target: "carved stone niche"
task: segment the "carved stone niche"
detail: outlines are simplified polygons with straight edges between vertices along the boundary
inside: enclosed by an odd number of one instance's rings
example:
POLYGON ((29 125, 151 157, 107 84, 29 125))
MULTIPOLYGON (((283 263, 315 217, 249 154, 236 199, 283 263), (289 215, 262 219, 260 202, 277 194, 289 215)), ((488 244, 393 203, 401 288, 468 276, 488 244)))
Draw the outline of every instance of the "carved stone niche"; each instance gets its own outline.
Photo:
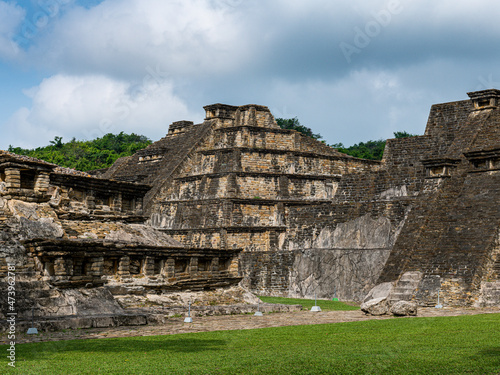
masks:
POLYGON ((194 125, 195 124, 191 121, 176 121, 178 122, 173 122, 169 127, 168 134, 171 135, 181 133, 185 131, 187 127, 188 128, 194 125))
POLYGON ((426 178, 437 178, 450 177, 460 161, 460 159, 452 159, 444 158, 442 159, 431 159, 423 160, 422 163, 426 170, 426 178))
POLYGON ((38 202, 48 201, 51 197, 47 194, 49 186, 49 171, 45 170, 37 169, 36 166, 32 168, 28 165, 12 165, 7 168, 0 168, 0 191, 3 195, 7 194, 15 196, 23 200, 38 202))
POLYGON ((0 171, 0 194, 2 194, 6 192, 6 181, 5 183, 6 177, 4 171, 0 171))
POLYGON ((500 90, 494 89, 490 89, 486 90, 478 91, 468 93, 468 95, 471 99, 473 103, 475 110, 482 110, 487 109, 494 108, 498 106, 500 102, 500 90))
POLYGON ((232 119, 238 107, 234 106, 217 103, 217 104, 210 105, 203 107, 206 111, 206 115, 205 119, 210 120, 215 118, 226 119, 232 119))
POLYGON ((493 148, 491 149, 487 149, 471 151, 464 154, 470 163, 473 167, 472 172, 477 172, 496 171, 500 170, 500 148, 493 148))
MULTIPOLYGON (((148 163, 157 163, 161 161, 165 155, 167 155, 170 149, 163 147, 151 149, 147 148, 137 152, 139 164, 148 163)), ((194 124, 190 121, 189 124, 182 126, 174 126, 178 123, 171 124, 168 135, 174 135, 185 132, 186 128, 194 124)), ((182 123, 186 123, 184 120, 182 123)))

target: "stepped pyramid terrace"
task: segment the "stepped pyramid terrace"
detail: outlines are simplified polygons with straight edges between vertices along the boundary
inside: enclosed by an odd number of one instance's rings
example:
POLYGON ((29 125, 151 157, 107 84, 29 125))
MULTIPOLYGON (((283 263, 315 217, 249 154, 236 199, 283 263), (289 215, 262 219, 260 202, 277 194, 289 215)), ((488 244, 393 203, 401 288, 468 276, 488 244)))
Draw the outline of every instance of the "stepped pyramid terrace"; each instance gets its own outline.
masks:
POLYGON ((9 265, 15 264, 19 284, 23 291, 19 298, 19 311, 27 317, 33 306, 43 316, 91 315, 96 313, 123 314, 140 303, 170 306, 172 294, 184 292, 222 296, 224 290, 232 290, 228 304, 252 300, 248 291, 261 295, 330 298, 362 302, 375 285, 391 285, 389 302, 413 301, 422 306, 435 306, 438 293, 444 304, 458 306, 500 306, 500 91, 493 89, 469 93, 469 100, 432 105, 424 135, 388 140, 381 162, 352 157, 293 130, 281 129, 266 106, 213 104, 205 107, 206 117, 200 124, 182 120, 171 124, 165 137, 131 156, 119 159, 108 169, 84 173, 4 151, 0 151, 0 275, 5 285, 9 265))

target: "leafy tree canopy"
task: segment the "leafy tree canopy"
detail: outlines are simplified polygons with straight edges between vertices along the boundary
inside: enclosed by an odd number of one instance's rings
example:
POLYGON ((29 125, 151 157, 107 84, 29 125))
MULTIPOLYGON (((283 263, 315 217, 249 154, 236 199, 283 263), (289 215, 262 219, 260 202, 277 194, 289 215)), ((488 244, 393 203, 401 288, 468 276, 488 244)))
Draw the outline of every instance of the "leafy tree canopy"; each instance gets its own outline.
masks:
MULTIPOLYGON (((361 142, 350 147, 346 147, 341 143, 332 144, 331 147, 338 149, 338 151, 355 157, 373 160, 380 160, 382 159, 386 141, 381 139, 379 140, 372 140, 365 142, 361 142)), ((291 129, 299 131, 305 135, 317 140, 323 139, 321 135, 315 133, 309 128, 301 124, 297 117, 296 117, 291 119, 277 118, 276 119, 277 124, 283 129, 291 129)), ((415 134, 411 134, 405 131, 398 131, 393 133, 395 138, 403 138, 416 136, 415 134)))
POLYGON ((300 123, 296 116, 295 118, 289 119, 279 118, 275 118, 277 123, 282 129, 290 129, 298 131, 304 134, 305 135, 317 140, 321 139, 322 137, 319 133, 317 134, 313 133, 313 131, 309 128, 301 124, 300 123))
POLYGON ((398 131, 393 133, 395 138, 403 138, 414 137, 418 135, 407 133, 409 132, 403 131, 398 131))
MULTIPOLYGON (((376 160, 381 160, 383 156, 384 148, 385 150, 386 140, 380 140, 361 142, 352 146, 346 148, 342 143, 339 143, 331 145, 330 146, 338 149, 338 151, 352 156, 361 158, 365 159, 376 160)), ((394 133, 395 138, 404 138, 418 136, 404 131, 398 131, 394 133)))
POLYGON ((50 141, 50 145, 33 149, 25 149, 18 147, 9 146, 8 151, 14 153, 33 157, 65 167, 76 169, 81 171, 108 168, 120 157, 129 156, 151 144, 151 140, 142 135, 133 134, 127 134, 122 132, 116 135, 109 133, 100 138, 89 141, 77 141, 74 137, 70 142, 62 143, 62 137, 56 136, 53 141, 50 141))
POLYGON ((385 146, 386 142, 385 140, 370 140, 372 141, 362 142, 349 147, 344 147, 342 143, 334 144, 330 146, 339 150, 338 151, 352 156, 365 159, 376 160, 380 160, 382 159, 385 146))

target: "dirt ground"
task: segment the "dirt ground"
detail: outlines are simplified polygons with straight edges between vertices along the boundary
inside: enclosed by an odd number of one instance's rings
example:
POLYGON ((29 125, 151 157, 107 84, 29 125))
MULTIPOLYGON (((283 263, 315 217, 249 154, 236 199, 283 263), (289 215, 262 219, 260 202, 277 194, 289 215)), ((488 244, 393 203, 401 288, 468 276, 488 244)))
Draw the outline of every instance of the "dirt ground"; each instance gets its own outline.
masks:
MULTIPOLYGON (((299 325, 322 324, 385 319, 405 319, 389 316, 369 316, 359 311, 329 311, 319 312, 303 311, 284 313, 272 313, 259 317, 252 315, 223 315, 215 316, 193 317, 193 323, 184 323, 184 318, 169 318, 167 323, 162 325, 127 326, 107 328, 100 328, 69 330, 54 332, 42 332, 37 335, 16 334, 16 344, 24 343, 81 339, 94 339, 139 336, 167 335, 172 334, 228 330, 256 329, 261 328, 299 325)), ((431 308, 419 308, 418 317, 433 317, 448 316, 471 315, 493 313, 500 313, 500 308, 445 308, 441 309, 431 308)), ((8 344, 6 335, 1 335, 0 344, 8 344)))

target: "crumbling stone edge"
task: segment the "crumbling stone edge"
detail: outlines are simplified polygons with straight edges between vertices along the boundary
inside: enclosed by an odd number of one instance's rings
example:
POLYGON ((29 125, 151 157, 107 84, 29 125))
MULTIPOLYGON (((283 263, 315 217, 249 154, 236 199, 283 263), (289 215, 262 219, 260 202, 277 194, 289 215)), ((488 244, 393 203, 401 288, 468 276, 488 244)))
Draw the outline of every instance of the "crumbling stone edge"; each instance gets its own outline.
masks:
MULTIPOLYGON (((187 316, 188 311, 187 307, 180 306, 176 307, 170 307, 164 310, 160 309, 149 311, 146 309, 138 309, 126 314, 109 314, 86 316, 66 316, 42 318, 35 317, 34 327, 40 332, 52 332, 70 329, 108 328, 112 327, 125 326, 158 325, 167 323, 169 318, 187 316)), ((267 304, 264 303, 259 305, 245 304, 214 306, 191 306, 191 316, 234 315, 255 313, 258 309, 264 313, 272 313, 302 311, 302 305, 267 304)), ((17 330, 20 332, 26 332, 32 325, 31 320, 22 320, 17 322, 17 330)), ((5 333, 8 326, 5 321, 0 321, 0 333, 5 333)))

